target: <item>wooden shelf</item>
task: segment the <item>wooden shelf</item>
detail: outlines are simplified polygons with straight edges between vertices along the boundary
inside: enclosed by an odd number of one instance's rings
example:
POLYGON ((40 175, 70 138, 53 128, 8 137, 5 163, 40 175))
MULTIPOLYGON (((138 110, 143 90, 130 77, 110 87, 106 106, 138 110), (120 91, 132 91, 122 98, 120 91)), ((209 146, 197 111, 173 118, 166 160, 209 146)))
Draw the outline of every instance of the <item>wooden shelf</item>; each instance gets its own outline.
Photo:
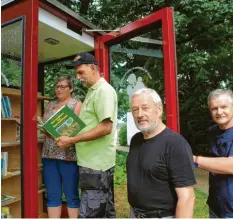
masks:
POLYGON ((14 121, 20 124, 20 119, 16 118, 1 118, 1 121, 14 121))
MULTIPOLYGON (((5 180, 13 177, 20 176, 21 175, 21 171, 16 171, 18 172, 14 171, 9 171, 6 176, 2 177, 1 180, 5 180)), ((41 171, 43 168, 42 164, 39 164, 38 167, 38 171, 41 171)))
MULTIPOLYGON (((2 203, 1 202, 1 207, 7 206, 17 202, 21 201, 21 200, 20 196, 15 196, 15 199, 7 201, 8 202, 2 203)), ((46 189, 44 188, 39 190, 38 189, 38 194, 40 194, 46 191, 46 189)))
MULTIPOLYGON (((18 89, 6 88, 2 88, 2 95, 5 96, 11 96, 20 97, 21 95, 21 91, 18 89)), ((38 94, 37 98, 39 99, 37 100, 51 100, 52 98, 44 96, 38 94)))
POLYGON ((44 96, 40 96, 40 94, 37 98, 39 99, 37 100, 52 100, 52 98, 44 96))
POLYGON ((40 194, 46 191, 46 189, 44 188, 40 190, 38 190, 38 194, 40 194))
MULTIPOLYGON (((20 141, 15 141, 17 142, 1 142, 1 148, 5 147, 9 147, 20 146, 20 141)), ((39 144, 43 143, 43 140, 38 140, 37 143, 39 144)))
POLYGON ((6 176, 2 177, 1 180, 9 179, 10 178, 21 175, 21 171, 17 171, 17 173, 13 173, 13 174, 10 172, 8 172, 6 176))
POLYGON ((39 171, 41 168, 42 170, 43 164, 38 164, 39 171))
POLYGON ((1 207, 7 206, 17 202, 21 201, 21 200, 20 196, 15 196, 15 199, 7 201, 8 202, 2 203, 1 202, 1 207))
POLYGON ((40 213, 39 216, 39 218, 48 218, 48 214, 46 213, 40 213))
POLYGON ((20 142, 18 141, 14 142, 1 142, 1 147, 8 147, 19 146, 20 144, 20 142))
MULTIPOLYGON (((19 134, 19 125, 23 120, 22 118, 20 119, 22 104, 21 98, 23 94, 21 96, 21 90, 17 89, 2 87, 1 92, 3 96, 9 96, 11 107, 12 113, 15 118, 1 118, 2 127, 2 135, 1 150, 8 153, 8 170, 7 175, 1 178, 1 187, 2 193, 14 197, 13 199, 1 204, 1 206, 8 206, 10 210, 11 214, 13 218, 19 218, 21 215, 22 202, 21 193, 27 191, 22 191, 21 184, 21 178, 25 177, 21 168, 21 163, 22 159, 21 148, 22 140, 20 143, 19 134)), ((44 198, 45 187, 43 183, 43 168, 41 156, 42 152, 42 147, 44 139, 40 132, 37 130, 37 142, 35 139, 35 147, 37 147, 37 158, 38 162, 34 168, 38 177, 37 181, 38 187, 35 191, 38 197, 38 215, 42 216, 47 217, 47 214, 43 214, 44 198)), ((43 100, 52 100, 52 98, 44 96, 39 92, 35 93, 36 96, 37 108, 36 115, 41 116, 42 114, 43 100)), ((23 180, 27 180, 26 178, 23 180)))

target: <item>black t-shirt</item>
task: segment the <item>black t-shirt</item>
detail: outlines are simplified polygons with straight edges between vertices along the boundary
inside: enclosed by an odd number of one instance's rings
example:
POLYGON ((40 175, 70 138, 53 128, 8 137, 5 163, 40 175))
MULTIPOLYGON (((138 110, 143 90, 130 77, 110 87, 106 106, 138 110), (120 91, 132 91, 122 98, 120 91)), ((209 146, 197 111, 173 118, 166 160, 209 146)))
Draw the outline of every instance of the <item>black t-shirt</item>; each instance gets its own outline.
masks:
POLYGON ((128 199, 131 206, 146 210, 158 209, 162 210, 171 209, 175 209, 177 201, 177 196, 175 190, 175 188, 188 186, 196 184, 193 168, 193 158, 191 148, 185 139, 180 135, 167 128, 160 133, 150 139, 144 139, 142 133, 138 133, 133 136, 130 146, 130 151, 127 158, 127 167, 128 199))

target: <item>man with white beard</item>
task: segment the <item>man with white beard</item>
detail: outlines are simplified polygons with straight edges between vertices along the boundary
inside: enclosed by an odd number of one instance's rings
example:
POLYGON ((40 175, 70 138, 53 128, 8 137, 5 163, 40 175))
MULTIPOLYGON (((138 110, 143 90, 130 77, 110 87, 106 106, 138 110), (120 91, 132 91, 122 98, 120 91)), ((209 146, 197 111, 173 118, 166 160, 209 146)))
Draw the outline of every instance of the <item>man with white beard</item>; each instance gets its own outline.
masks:
POLYGON ((130 150, 127 159, 127 172, 128 194, 128 200, 131 207, 131 218, 165 218, 169 217, 190 218, 193 216, 194 202, 195 198, 193 186, 196 182, 193 170, 193 158, 191 148, 185 139, 180 135, 174 132, 165 125, 162 121, 163 108, 161 99, 155 90, 147 88, 142 88, 134 93, 131 98, 131 108, 134 120, 137 127, 141 132, 134 135, 130 144, 130 150))

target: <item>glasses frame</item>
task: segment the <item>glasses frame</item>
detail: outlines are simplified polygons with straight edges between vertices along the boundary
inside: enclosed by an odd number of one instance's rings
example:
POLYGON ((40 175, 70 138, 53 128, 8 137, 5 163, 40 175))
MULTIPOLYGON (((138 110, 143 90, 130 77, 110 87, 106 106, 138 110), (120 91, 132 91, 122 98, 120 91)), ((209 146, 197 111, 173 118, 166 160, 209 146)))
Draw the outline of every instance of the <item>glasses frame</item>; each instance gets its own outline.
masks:
POLYGON ((65 88, 69 87, 70 89, 70 86, 68 85, 59 85, 54 88, 57 90, 60 88, 61 90, 65 90, 65 88))

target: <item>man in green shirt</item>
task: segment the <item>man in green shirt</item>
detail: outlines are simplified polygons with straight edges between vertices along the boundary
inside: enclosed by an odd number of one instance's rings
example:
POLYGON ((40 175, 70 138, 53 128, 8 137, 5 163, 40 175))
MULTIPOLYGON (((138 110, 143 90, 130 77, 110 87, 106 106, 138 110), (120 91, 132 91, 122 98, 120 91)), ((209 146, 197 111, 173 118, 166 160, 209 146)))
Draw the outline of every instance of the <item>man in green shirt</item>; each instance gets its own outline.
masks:
POLYGON ((115 149, 113 145, 114 134, 116 130, 117 116, 117 96, 115 91, 112 86, 101 77, 98 68, 98 64, 95 58, 90 53, 79 53, 68 67, 74 68, 76 73, 76 77, 84 86, 88 88, 88 92, 83 103, 80 114, 80 118, 85 122, 86 126, 76 137, 69 137, 63 136, 56 139, 57 145, 61 148, 66 148, 73 144, 77 145, 76 146, 77 162, 80 167, 80 174, 79 185, 82 191, 81 203, 79 217, 90 217, 94 218, 109 217, 115 217, 113 190, 113 175, 115 163, 115 149))

